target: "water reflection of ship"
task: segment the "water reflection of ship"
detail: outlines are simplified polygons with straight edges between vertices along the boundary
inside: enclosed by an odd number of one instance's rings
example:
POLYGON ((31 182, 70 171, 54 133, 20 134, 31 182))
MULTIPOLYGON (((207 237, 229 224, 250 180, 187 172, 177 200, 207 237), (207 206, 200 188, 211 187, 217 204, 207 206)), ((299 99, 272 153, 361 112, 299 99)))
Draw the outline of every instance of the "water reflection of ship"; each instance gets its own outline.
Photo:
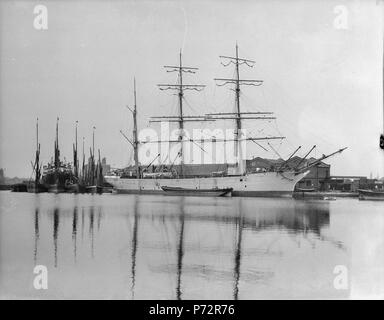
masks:
POLYGON ((72 227, 72 238, 73 244, 74 260, 76 264, 77 254, 77 238, 78 212, 78 208, 76 204, 73 210, 72 227))
MULTIPOLYGON (((54 267, 58 267, 59 257, 59 242, 60 220, 60 216, 64 213, 60 211, 59 206, 56 206, 53 210, 51 217, 52 219, 52 229, 53 251, 53 255, 54 267)), ((76 203, 72 212, 72 235, 73 251, 74 261, 76 264, 77 258, 77 239, 79 227, 79 209, 76 203)), ((35 264, 37 260, 38 248, 40 236, 40 226, 41 222, 39 206, 36 205, 34 216, 34 242, 33 259, 35 264)), ((88 232, 90 243, 90 254, 93 259, 95 255, 94 234, 95 214, 95 209, 92 205, 89 210, 89 216, 88 214, 89 221, 88 232)), ((81 236, 83 240, 85 221, 85 215, 84 208, 82 208, 81 217, 81 236)), ((101 208, 99 207, 97 217, 97 231, 100 230, 102 214, 101 208)))
POLYGON ((244 247, 244 239, 243 234, 245 230, 261 232, 267 230, 280 229, 286 229, 288 234, 302 234, 304 240, 311 241, 307 236, 312 233, 319 241, 325 241, 341 250, 345 250, 344 245, 339 241, 323 234, 322 229, 328 226, 330 222, 329 213, 329 203, 324 203, 297 202, 293 201, 288 204, 285 201, 283 206, 275 211, 270 211, 266 214, 262 211, 255 214, 254 204, 244 199, 236 199, 239 201, 234 202, 230 198, 231 204, 216 202, 213 206, 216 210, 213 215, 203 213, 195 202, 188 202, 183 198, 178 198, 175 204, 177 209, 177 213, 170 213, 158 214, 145 218, 152 219, 158 219, 163 222, 167 220, 177 221, 179 230, 176 242, 177 246, 176 271, 176 286, 175 291, 177 299, 182 299, 185 288, 183 290, 183 273, 189 272, 190 268, 185 269, 183 266, 183 260, 188 250, 193 250, 193 246, 189 245, 187 250, 185 246, 185 231, 188 223, 195 222, 227 224, 235 226, 233 235, 235 245, 233 251, 233 286, 232 291, 234 300, 239 298, 241 278, 241 264, 244 247), (230 210, 231 214, 227 214, 230 210))
MULTIPOLYGON (((178 239, 177 243, 177 252, 176 263, 177 267, 176 274, 176 298, 181 301, 182 293, 181 287, 182 283, 182 270, 183 264, 182 264, 184 252, 184 197, 181 197, 179 200, 180 205, 178 206, 179 212, 179 220, 180 226, 178 239)), ((136 194, 134 197, 133 208, 134 218, 132 234, 131 257, 131 295, 133 300, 135 293, 136 273, 136 261, 138 245, 138 232, 140 216, 139 209, 139 198, 136 194)))
POLYGON ((234 287, 233 292, 234 300, 238 300, 239 288, 240 275, 241 255, 242 242, 243 226, 243 222, 241 210, 240 209, 239 217, 238 215, 236 226, 236 244, 234 262, 234 287))
POLYGON ((34 233, 35 237, 34 242, 34 251, 33 255, 34 259, 34 263, 36 266, 38 248, 38 244, 40 236, 39 227, 39 208, 40 207, 36 206, 34 216, 34 233))
MULTIPOLYGON (((175 240, 176 248, 174 257, 168 266, 172 265, 176 268, 166 268, 167 272, 173 269, 172 275, 176 280, 174 295, 178 299, 182 299, 187 291, 183 279, 183 274, 196 271, 195 266, 185 265, 185 255, 198 249, 200 254, 204 253, 210 247, 196 249, 190 242, 186 247, 186 240, 188 225, 194 222, 209 224, 234 226, 233 231, 234 246, 232 250, 232 287, 233 299, 239 299, 241 291, 241 279, 245 277, 247 272, 243 268, 243 276, 241 266, 245 248, 244 241, 249 237, 244 237, 244 231, 251 231, 261 232, 276 229, 285 229, 288 234, 302 234, 305 242, 307 234, 315 235, 318 240, 330 243, 340 249, 345 249, 341 242, 323 234, 322 229, 328 226, 330 222, 329 213, 329 203, 285 201, 273 204, 275 210, 268 210, 268 204, 259 201, 256 208, 253 199, 234 198, 230 199, 208 199, 204 202, 196 202, 195 199, 178 197, 166 202, 172 206, 162 206, 159 212, 155 214, 146 214, 144 210, 140 213, 139 196, 133 196, 133 225, 131 243, 131 287, 132 299, 135 295, 135 287, 137 280, 137 256, 139 245, 139 227, 141 219, 164 222, 169 221, 176 223, 177 235, 175 240), (210 213, 204 212, 203 208, 208 209, 210 213)), ((100 228, 102 213, 100 207, 96 216, 97 209, 91 204, 88 213, 88 231, 91 256, 95 256, 94 229, 96 224, 100 228)), ((57 267, 60 259, 58 257, 60 221, 60 206, 56 206, 51 217, 53 218, 52 229, 54 260, 54 266, 57 267)), ((79 226, 79 209, 75 203, 72 213, 72 231, 73 251, 75 262, 77 257, 77 239, 78 231, 84 229, 85 221, 83 207, 81 217, 81 226, 79 226)), ((38 206, 36 206, 34 218, 35 245, 34 252, 34 261, 36 261, 38 244, 40 231, 38 226, 41 222, 38 206)), ((157 202, 148 202, 152 206, 156 206, 157 202)))
POLYGON ((60 217, 59 213, 59 209, 57 207, 54 209, 53 216, 53 235, 54 253, 54 267, 57 267, 58 265, 58 241, 59 227, 60 217))
POLYGON ((131 256, 131 276, 132 280, 131 289, 131 295, 133 300, 134 298, 135 287, 136 265, 136 258, 138 243, 138 229, 139 223, 138 198, 135 194, 134 201, 134 220, 132 236, 132 244, 131 249, 132 247, 131 256))
POLYGON ((178 244, 177 251, 177 281, 176 292, 176 296, 178 300, 181 300, 182 295, 181 286, 182 266, 184 251, 184 235, 185 219, 184 202, 184 198, 183 196, 180 200, 180 210, 179 217, 180 227, 178 244))
POLYGON ((90 207, 89 220, 89 233, 91 241, 91 257, 94 258, 94 223, 94 207, 92 206, 90 207))

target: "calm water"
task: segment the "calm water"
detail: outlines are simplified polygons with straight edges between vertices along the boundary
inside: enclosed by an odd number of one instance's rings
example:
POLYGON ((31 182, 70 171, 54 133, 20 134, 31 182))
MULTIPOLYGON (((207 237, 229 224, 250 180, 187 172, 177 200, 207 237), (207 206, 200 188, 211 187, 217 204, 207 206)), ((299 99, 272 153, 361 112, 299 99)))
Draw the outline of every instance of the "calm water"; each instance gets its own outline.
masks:
POLYGON ((39 194, 0 192, 0 298, 80 299, 85 298, 116 299, 213 299, 316 298, 384 298, 384 203, 341 198, 335 201, 279 199, 170 197, 164 196, 39 194), (37 290, 33 288, 34 265, 45 265, 48 269, 48 290, 37 290), (348 288, 339 290, 334 288, 334 269, 339 264, 347 269, 348 288))

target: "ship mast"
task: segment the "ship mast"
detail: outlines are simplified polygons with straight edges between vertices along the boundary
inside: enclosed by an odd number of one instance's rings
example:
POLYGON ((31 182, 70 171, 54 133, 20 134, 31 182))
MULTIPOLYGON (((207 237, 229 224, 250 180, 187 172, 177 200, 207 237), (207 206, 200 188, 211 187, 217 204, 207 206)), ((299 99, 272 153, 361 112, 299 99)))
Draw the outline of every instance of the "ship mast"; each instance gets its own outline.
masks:
POLYGON ((133 120, 133 141, 126 136, 121 129, 120 132, 127 141, 131 144, 134 149, 134 160, 135 164, 136 178, 140 178, 140 169, 138 157, 138 149, 139 145, 138 136, 137 115, 137 110, 136 89, 136 81, 134 77, 134 105, 132 110, 129 106, 126 106, 132 114, 133 120))
POLYGON ((235 57, 236 65, 236 90, 235 88, 236 95, 236 99, 237 115, 237 119, 236 124, 237 122, 236 134, 237 138, 239 136, 241 128, 240 108, 240 83, 239 66, 238 49, 238 45, 236 42, 236 59, 235 57))
POLYGON ((211 119, 220 120, 225 120, 232 119, 236 120, 235 139, 234 137, 235 146, 235 150, 237 154, 239 174, 245 174, 246 169, 243 162, 242 155, 242 146, 241 141, 251 140, 256 143, 257 140, 283 139, 286 137, 274 137, 252 138, 242 138, 242 120, 252 119, 255 120, 267 120, 276 119, 273 117, 264 115, 274 114, 271 112, 242 112, 240 104, 241 87, 242 85, 255 86, 260 86, 263 82, 263 80, 249 79, 240 79, 240 65, 245 65, 249 67, 254 67, 255 61, 242 58, 239 58, 237 42, 236 44, 235 57, 229 56, 220 56, 221 59, 228 61, 226 64, 222 63, 225 67, 231 64, 235 64, 235 78, 215 78, 214 80, 218 81, 218 86, 223 86, 228 84, 235 85, 235 92, 236 112, 232 113, 216 113, 206 115, 211 119))
POLYGON ((37 117, 36 126, 36 138, 37 136, 36 145, 36 150, 40 149, 39 148, 39 142, 38 127, 38 120, 39 120, 37 117))
POLYGON ((82 182, 84 185, 85 181, 85 158, 84 143, 84 139, 85 139, 83 136, 82 143, 82 151, 83 155, 82 170, 82 174, 81 172, 82 178, 82 182))
POLYGON ((76 159, 75 157, 76 163, 75 161, 76 165, 76 172, 75 174, 77 179, 78 177, 78 137, 77 133, 78 125, 78 121, 76 121, 76 130, 75 134, 76 144, 76 159))
POLYGON ((383 93, 382 91, 383 97, 382 101, 383 121, 383 132, 380 136, 379 143, 380 148, 384 150, 384 10, 382 7, 382 16, 383 14, 382 21, 382 32, 383 30, 382 39, 383 40, 382 42, 383 46, 382 47, 383 52, 381 53, 383 54, 382 59, 383 64, 382 65, 382 87, 383 93))
POLYGON ((133 117, 134 128, 133 129, 133 137, 134 157, 136 173, 136 178, 140 178, 140 170, 138 156, 138 147, 139 141, 138 143, 137 115, 137 110, 136 91, 136 81, 134 77, 134 108, 132 113, 133 117))
POLYGON ((38 119, 37 117, 36 126, 36 147, 35 166, 35 190, 37 190, 40 179, 41 174, 40 161, 40 152, 39 133, 38 119))
POLYGON ((238 157, 240 174, 244 172, 243 163, 243 162, 241 158, 242 152, 241 147, 241 143, 239 143, 239 139, 241 132, 241 127, 240 106, 240 83, 239 66, 238 49, 238 45, 236 42, 236 57, 235 61, 236 65, 236 90, 235 88, 236 96, 237 117, 236 122, 236 135, 235 148, 238 152, 238 157))
POLYGON ((74 174, 77 179, 78 177, 78 146, 77 131, 78 121, 76 121, 75 126, 75 143, 73 147, 73 151, 74 159, 73 158, 74 164, 74 174))
POLYGON ((94 141, 95 139, 95 131, 96 127, 94 126, 93 127, 92 143, 92 154, 94 157, 95 151, 94 141))
POLYGON ((91 159, 92 163, 91 176, 92 174, 91 178, 92 186, 95 185, 96 172, 95 157, 95 148, 94 144, 95 136, 95 131, 96 127, 94 126, 93 126, 92 143, 92 154, 91 159))
POLYGON ((179 132, 178 141, 180 144, 180 149, 179 153, 180 161, 180 176, 184 175, 183 171, 184 159, 184 122, 189 121, 203 121, 201 117, 185 117, 183 111, 183 107, 184 91, 189 90, 202 91, 205 85, 198 84, 183 84, 183 73, 189 73, 194 74, 199 69, 194 67, 186 67, 182 65, 182 53, 180 49, 179 58, 179 66, 163 66, 169 72, 178 72, 178 84, 159 84, 158 86, 160 90, 174 90, 178 91, 179 103, 179 113, 178 117, 168 116, 170 117, 151 117, 156 120, 152 120, 149 122, 160 122, 164 121, 173 122, 178 122, 179 132), (163 118, 162 121, 158 119, 163 118))
POLYGON ((60 155, 59 146, 58 133, 58 129, 59 117, 57 117, 56 128, 56 135, 55 146, 55 150, 54 157, 55 155, 54 162, 55 169, 58 169, 60 165, 60 155))
POLYGON ((182 55, 180 50, 179 57, 179 94, 178 92, 179 100, 179 118, 180 116, 179 123, 179 140, 181 141, 180 150, 180 160, 181 158, 180 165, 180 175, 183 176, 184 153, 183 151, 184 147, 184 143, 182 142, 183 138, 184 128, 183 105, 183 89, 182 72, 183 74, 182 67, 182 55))

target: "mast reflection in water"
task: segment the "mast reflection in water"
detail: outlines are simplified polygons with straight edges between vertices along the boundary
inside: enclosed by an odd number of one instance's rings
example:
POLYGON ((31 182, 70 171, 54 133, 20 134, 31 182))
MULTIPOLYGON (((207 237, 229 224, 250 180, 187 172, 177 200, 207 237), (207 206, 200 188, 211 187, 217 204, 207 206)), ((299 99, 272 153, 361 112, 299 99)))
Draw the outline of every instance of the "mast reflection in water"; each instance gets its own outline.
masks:
MULTIPOLYGON (((50 271, 51 290, 44 295, 84 298, 174 299, 216 299, 289 298, 294 291, 294 297, 345 297, 349 292, 341 292, 333 289, 334 266, 342 264, 348 266, 350 262, 349 251, 343 236, 332 228, 331 209, 333 203, 322 201, 307 202, 290 199, 218 198, 208 198, 129 195, 77 195, 59 194, 55 200, 49 194, 29 195, 32 211, 25 210, 15 225, 14 219, 7 222, 15 229, 28 225, 28 214, 33 221, 31 228, 32 236, 31 240, 20 238, 19 242, 26 241, 25 248, 32 244, 33 259, 25 265, 44 264, 50 271), (33 196, 40 196, 40 201, 36 202, 33 196), (77 240, 81 231, 81 241, 77 240)), ((22 250, 16 253, 23 259, 22 250)), ((339 223, 334 215, 335 225, 339 223)), ((25 273, 30 272, 26 267, 25 273)))
POLYGON ((134 224, 133 228, 132 245, 132 249, 131 258, 132 262, 131 263, 132 283, 131 287, 132 299, 134 299, 135 280, 136 270, 136 258, 138 239, 138 230, 139 220, 138 205, 139 199, 138 201, 138 196, 134 196, 134 224))
POLYGON ((73 251, 74 253, 74 260, 76 263, 77 249, 77 233, 78 215, 78 209, 76 205, 73 210, 72 230, 73 251))
POLYGON ((54 253, 54 266, 57 267, 58 259, 57 251, 58 249, 58 241, 59 223, 59 209, 57 208, 55 208, 53 214, 53 235, 54 253))

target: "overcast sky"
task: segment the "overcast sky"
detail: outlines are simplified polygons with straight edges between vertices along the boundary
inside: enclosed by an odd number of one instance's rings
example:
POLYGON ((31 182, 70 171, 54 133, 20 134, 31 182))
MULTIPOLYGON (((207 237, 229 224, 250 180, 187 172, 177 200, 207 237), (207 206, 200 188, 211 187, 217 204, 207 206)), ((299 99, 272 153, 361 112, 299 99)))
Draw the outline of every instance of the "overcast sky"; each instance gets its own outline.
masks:
MULTIPOLYGON (((147 127, 149 115, 177 115, 177 98, 170 93, 159 91, 155 84, 176 82, 175 74, 165 72, 162 66, 176 63, 181 48, 185 65, 201 68, 195 75, 186 75, 186 82, 204 84, 208 87, 201 93, 190 93, 186 95, 185 113, 190 115, 211 112, 231 112, 234 106, 233 92, 227 88, 215 86, 214 77, 231 77, 234 69, 222 65, 218 55, 233 55, 237 40, 240 56, 257 61, 253 68, 241 68, 244 78, 264 79, 263 85, 257 88, 245 87, 241 99, 243 111, 263 110, 275 112, 278 121, 269 123, 254 123, 250 129, 255 135, 265 132, 286 136, 284 143, 274 142, 275 149, 286 158, 297 146, 302 145, 301 156, 316 143, 317 149, 312 155, 317 157, 348 145, 348 150, 328 161, 333 175, 384 175, 384 153, 378 149, 378 138, 383 129, 382 84, 382 27, 380 6, 374 1, 206 1, 0 1, 0 102, 1 142, 0 167, 5 167, 7 176, 30 177, 35 145, 35 119, 39 116, 42 159, 46 163, 53 155, 56 116, 60 117, 60 146, 62 155, 71 160, 75 121, 79 120, 79 145, 84 135, 87 151, 91 143, 92 125, 96 126, 96 146, 115 168, 128 163, 130 148, 119 132, 121 128, 130 135, 132 124, 129 112, 124 106, 133 102, 133 76, 137 79, 139 118, 139 127, 147 127), (34 7, 38 4, 46 5, 48 12, 48 30, 34 29, 34 7)), ((247 148, 248 157, 256 156, 277 157, 273 152, 267 153, 254 144, 247 148)))

